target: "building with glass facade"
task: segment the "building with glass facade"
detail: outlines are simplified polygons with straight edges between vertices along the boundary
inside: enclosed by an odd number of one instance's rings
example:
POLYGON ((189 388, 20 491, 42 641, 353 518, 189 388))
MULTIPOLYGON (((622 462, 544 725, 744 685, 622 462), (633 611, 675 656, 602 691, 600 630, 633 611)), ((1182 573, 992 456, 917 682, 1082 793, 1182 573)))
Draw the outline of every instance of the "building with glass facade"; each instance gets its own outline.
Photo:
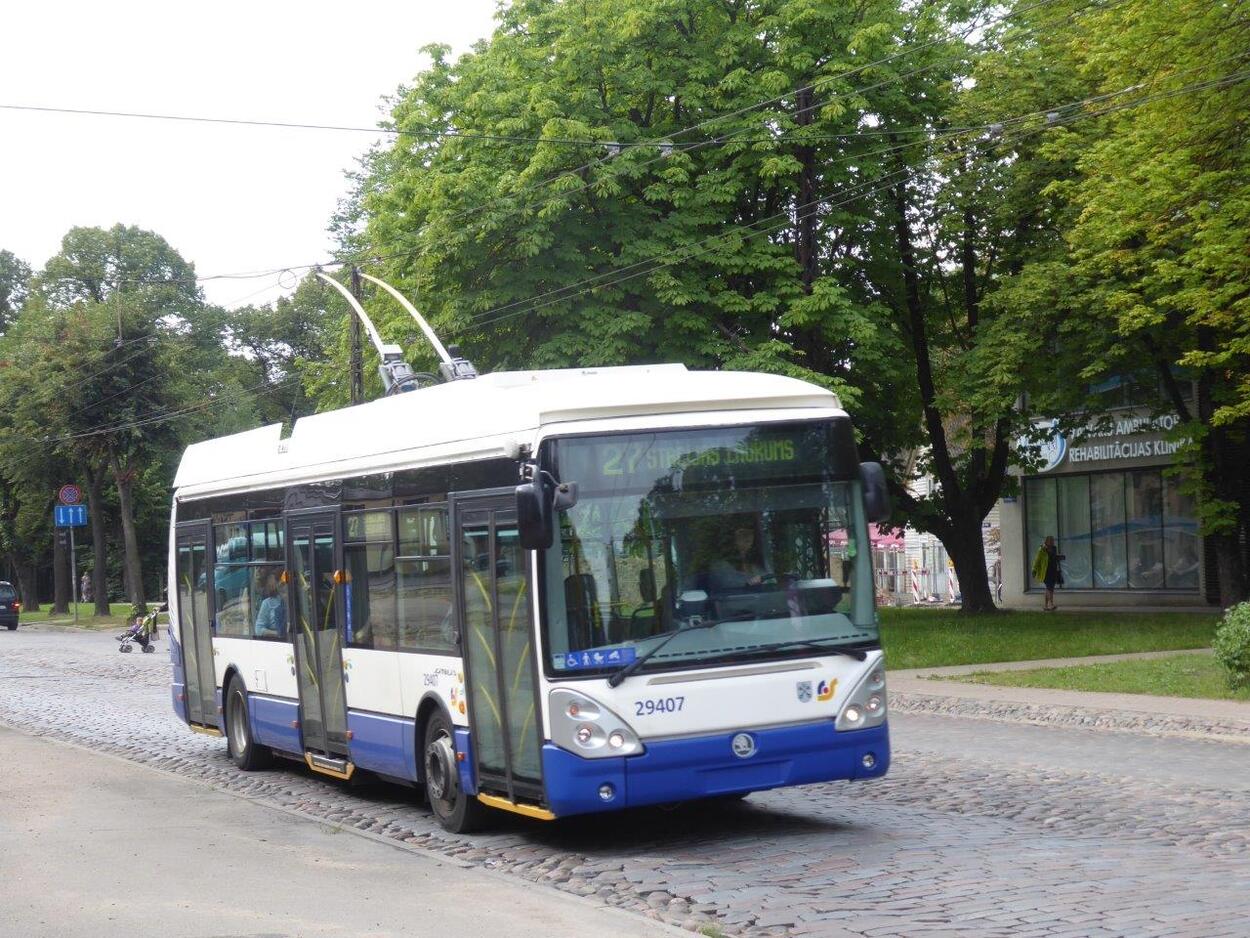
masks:
POLYGON ((1061 556, 1064 584, 1056 603, 1067 608, 1123 606, 1208 606, 1208 576, 1194 503, 1167 472, 1178 446, 1168 434, 1177 423, 1175 415, 1154 416, 1144 411, 1126 410, 1070 441, 1054 428, 1041 453, 1044 464, 1021 479, 1019 496, 1000 502, 1002 605, 1015 608, 1041 607, 1043 586, 1031 576, 1032 561, 1045 536, 1054 535, 1061 556))

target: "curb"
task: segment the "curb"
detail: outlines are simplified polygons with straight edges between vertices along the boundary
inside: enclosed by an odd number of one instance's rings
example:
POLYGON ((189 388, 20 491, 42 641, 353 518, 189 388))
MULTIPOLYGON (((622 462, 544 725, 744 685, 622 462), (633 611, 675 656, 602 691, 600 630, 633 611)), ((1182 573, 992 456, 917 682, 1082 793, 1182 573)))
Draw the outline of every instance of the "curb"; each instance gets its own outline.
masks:
POLYGON ((890 708, 895 712, 907 714, 935 715, 1013 723, 1124 732, 1140 735, 1177 737, 1250 745, 1250 723, 1208 720, 1195 717, 1161 715, 1136 711, 1055 705, 1030 704, 999 700, 983 700, 952 695, 895 692, 890 693, 890 708))

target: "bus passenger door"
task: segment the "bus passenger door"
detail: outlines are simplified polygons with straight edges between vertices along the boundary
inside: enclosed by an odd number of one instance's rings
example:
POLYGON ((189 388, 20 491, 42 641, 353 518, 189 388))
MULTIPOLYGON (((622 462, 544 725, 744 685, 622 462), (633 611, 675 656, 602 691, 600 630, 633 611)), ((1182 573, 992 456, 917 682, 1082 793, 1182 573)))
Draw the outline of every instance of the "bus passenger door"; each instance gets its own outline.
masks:
POLYGON ((340 625, 342 584, 344 577, 338 513, 323 511, 288 515, 285 520, 289 606, 292 611, 292 632, 300 707, 300 725, 307 763, 313 770, 341 778, 349 778, 354 768, 348 761, 346 706, 340 625))
POLYGON ((208 522, 194 522, 176 527, 178 632, 184 678, 184 694, 188 723, 195 727, 216 729, 218 725, 216 702, 216 682, 212 640, 212 623, 209 604, 209 577, 213 574, 208 552, 208 522))
POLYGON ((479 792, 505 796, 508 801, 536 803, 544 798, 541 765, 541 731, 532 622, 530 582, 525 553, 519 542, 514 495, 456 497, 453 503, 454 526, 453 560, 458 573, 457 605, 465 667, 471 736, 479 792))

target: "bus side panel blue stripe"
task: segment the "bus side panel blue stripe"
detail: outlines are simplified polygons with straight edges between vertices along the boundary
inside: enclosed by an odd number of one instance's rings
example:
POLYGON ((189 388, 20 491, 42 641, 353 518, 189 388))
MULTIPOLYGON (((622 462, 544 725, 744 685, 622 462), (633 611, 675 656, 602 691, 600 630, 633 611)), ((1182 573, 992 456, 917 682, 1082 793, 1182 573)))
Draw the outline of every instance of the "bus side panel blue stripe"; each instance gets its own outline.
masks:
POLYGON ((299 710, 297 701, 261 696, 249 695, 249 706, 253 735, 258 743, 286 752, 297 754, 303 753, 301 733, 298 726, 291 726, 299 720, 299 710))
POLYGON ((413 746, 411 742, 415 734, 415 720, 364 713, 349 710, 347 723, 352 735, 349 745, 350 758, 358 767, 409 780, 415 780, 415 765, 410 756, 413 746))
POLYGON ((470 795, 477 795, 476 780, 473 769, 474 764, 470 731, 463 728, 453 728, 453 742, 456 752, 464 755, 463 759, 458 760, 459 777, 462 790, 470 795))

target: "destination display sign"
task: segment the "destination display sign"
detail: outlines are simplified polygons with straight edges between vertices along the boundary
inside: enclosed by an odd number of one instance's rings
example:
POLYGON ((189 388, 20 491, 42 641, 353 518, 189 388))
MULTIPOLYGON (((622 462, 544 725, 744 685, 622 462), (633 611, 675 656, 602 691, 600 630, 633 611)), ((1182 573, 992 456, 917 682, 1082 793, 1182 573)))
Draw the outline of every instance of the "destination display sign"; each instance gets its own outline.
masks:
POLYGON ((697 482, 746 482, 820 476, 829 464, 828 428, 825 424, 785 425, 774 427, 724 428, 616 435, 601 437, 558 440, 557 463, 560 480, 577 482, 583 489, 596 490, 615 488, 680 488, 697 482))

